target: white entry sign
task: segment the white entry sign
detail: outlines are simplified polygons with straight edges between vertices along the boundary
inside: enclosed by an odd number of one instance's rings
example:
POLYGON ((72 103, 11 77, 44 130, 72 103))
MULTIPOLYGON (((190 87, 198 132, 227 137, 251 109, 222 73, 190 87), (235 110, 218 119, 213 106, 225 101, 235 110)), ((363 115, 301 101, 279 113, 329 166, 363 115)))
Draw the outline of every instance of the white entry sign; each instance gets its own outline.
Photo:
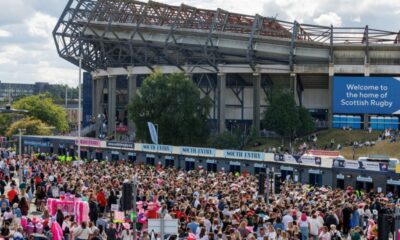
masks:
POLYGON ((148 233, 150 233, 153 231, 156 233, 160 233, 161 231, 161 227, 163 224, 164 232, 163 230, 164 234, 178 235, 178 219, 149 219, 148 222, 148 233))

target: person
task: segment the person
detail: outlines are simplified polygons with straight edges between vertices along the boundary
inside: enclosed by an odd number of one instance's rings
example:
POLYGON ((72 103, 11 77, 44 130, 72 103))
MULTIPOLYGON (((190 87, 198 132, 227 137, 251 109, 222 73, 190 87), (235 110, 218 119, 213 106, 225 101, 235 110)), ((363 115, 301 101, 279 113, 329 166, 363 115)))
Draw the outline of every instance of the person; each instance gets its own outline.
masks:
POLYGON ((130 229, 131 227, 129 223, 123 223, 122 226, 123 224, 123 229, 121 235, 121 240, 131 240, 131 236, 130 229))
POLYGON ((265 227, 261 227, 259 230, 258 237, 257 235, 257 240, 264 240, 264 237, 268 237, 267 236, 265 227))
POLYGON ((57 223, 61 226, 63 226, 64 216, 64 215, 60 209, 57 209, 56 215, 56 219, 57 223))
POLYGON ((275 222, 274 225, 274 229, 277 230, 279 229, 284 230, 285 228, 284 223, 283 225, 282 221, 280 217, 277 217, 275 222))
POLYGON ((313 240, 318 240, 318 235, 319 231, 322 226, 320 222, 319 222, 317 218, 317 214, 315 212, 310 220, 309 218, 310 231, 310 235, 313 240))
POLYGON ((303 213, 299 222, 298 225, 300 229, 301 236, 301 240, 308 240, 309 238, 310 222, 309 224, 308 218, 306 214, 307 213, 303 213))
POLYGON ((117 240, 117 229, 116 231, 115 226, 114 224, 110 224, 110 227, 106 229, 105 234, 106 232, 107 240, 117 240))
POLYGON ((13 236, 13 240, 23 240, 25 239, 23 235, 23 229, 20 227, 18 227, 12 236, 13 236))
POLYGON ((359 226, 356 226, 355 228, 351 230, 351 235, 350 233, 351 239, 352 240, 361 240, 362 230, 359 226))
POLYGON ((89 202, 89 217, 91 222, 96 222, 98 218, 98 206, 93 196, 90 196, 89 199, 90 199, 89 202))
POLYGON ((341 236, 342 237, 340 232, 336 229, 336 225, 331 224, 333 225, 330 226, 330 230, 331 240, 341 240, 341 236))
POLYGON ((61 227, 63 231, 63 235, 65 240, 69 240, 72 228, 71 216, 66 216, 61 226, 61 227))
POLYGON ((343 221, 343 232, 346 236, 348 234, 350 227, 350 225, 351 215, 353 211, 350 205, 346 203, 342 211, 343 221))
POLYGON ((91 230, 88 227, 86 222, 82 222, 80 226, 74 229, 74 235, 76 240, 88 240, 90 235, 92 234, 91 230))
POLYGON ((7 200, 4 194, 2 195, 1 196, 0 204, 1 208, 1 213, 3 214, 6 210, 9 206, 10 208, 10 204, 8 198, 7 200))
POLYGON ((241 238, 245 238, 249 235, 250 231, 247 228, 247 224, 248 224, 246 220, 245 220, 241 222, 239 226, 238 230, 240 234, 241 238))
POLYGON ((28 202, 27 202, 25 197, 22 197, 19 203, 18 207, 20 208, 22 216, 27 216, 29 211, 29 207, 28 202))
POLYGON ((14 216, 12 211, 10 207, 9 206, 6 210, 6 211, 3 216, 3 219, 4 223, 8 223, 8 225, 11 225, 12 221, 14 216))
POLYGON ((350 227, 351 229, 356 227, 360 225, 360 215, 357 207, 355 206, 353 206, 353 211, 351 215, 350 223, 350 227))
POLYGON ((191 222, 188 224, 187 225, 191 230, 192 233, 195 234, 197 233, 197 229, 199 226, 199 224, 197 223, 195 218, 193 216, 191 219, 191 222))
POLYGON ((0 231, 0 237, 7 239, 9 238, 10 234, 9 223, 5 222, 4 222, 2 227, 0 231))
POLYGON ((285 210, 284 213, 284 215, 282 219, 282 223, 284 224, 284 230, 287 230, 288 228, 288 224, 289 222, 293 222, 293 218, 289 213, 289 211, 285 210))
POLYGON ((328 232, 328 227, 324 226, 321 229, 321 231, 319 235, 319 239, 322 240, 331 240, 331 236, 329 230, 328 232))
POLYGON ((276 240, 277 238, 277 233, 274 228, 273 225, 269 225, 268 228, 268 239, 271 240, 276 240))

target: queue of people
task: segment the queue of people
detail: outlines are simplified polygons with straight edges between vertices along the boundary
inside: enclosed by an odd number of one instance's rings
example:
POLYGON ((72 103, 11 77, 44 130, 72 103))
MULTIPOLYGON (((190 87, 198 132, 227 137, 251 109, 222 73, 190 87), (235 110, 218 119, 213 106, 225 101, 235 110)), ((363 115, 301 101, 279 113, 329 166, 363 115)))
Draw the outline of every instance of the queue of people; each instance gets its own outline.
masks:
POLYGON ((133 239, 134 230, 138 239, 158 239, 158 235, 148 230, 147 220, 154 218, 177 219, 179 224, 178 232, 169 236, 169 239, 214 240, 262 240, 321 239, 326 240, 345 239, 377 239, 377 219, 379 211, 386 208, 393 209, 397 200, 392 194, 365 192, 348 188, 343 190, 320 186, 312 186, 290 182, 283 182, 279 193, 269 195, 268 199, 258 193, 258 176, 242 175, 224 172, 208 172, 203 169, 188 171, 160 166, 134 165, 123 161, 117 162, 96 161, 76 163, 53 160, 39 159, 32 155, 25 155, 22 167, 18 156, 8 152, 0 161, 1 178, 0 183, 1 196, 2 226, 0 234, 4 238, 26 239, 34 234, 21 226, 21 219, 28 224, 35 219, 41 228, 40 235, 46 239, 54 239, 58 233, 55 225, 60 226, 62 238, 66 240, 79 239, 133 239), (137 212, 137 224, 129 220, 122 222, 115 222, 112 206, 120 203, 124 181, 131 179, 133 175, 137 176, 137 190, 136 201, 140 203, 137 212), (57 198, 66 193, 87 201, 89 206, 88 221, 76 222, 76 216, 68 214, 59 209, 55 215, 50 214, 45 203, 48 198, 57 198), (21 166, 23 174, 23 181, 17 185, 17 173, 21 166), (159 206, 152 209, 151 205, 159 206))

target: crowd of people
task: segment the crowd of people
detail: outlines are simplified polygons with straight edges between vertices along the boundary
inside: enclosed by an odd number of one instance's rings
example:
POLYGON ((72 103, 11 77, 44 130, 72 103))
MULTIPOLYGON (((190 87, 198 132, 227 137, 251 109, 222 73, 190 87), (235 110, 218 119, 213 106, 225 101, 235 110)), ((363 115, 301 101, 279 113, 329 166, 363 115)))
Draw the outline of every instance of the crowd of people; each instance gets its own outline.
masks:
POLYGON ((24 239, 33 238, 29 231, 21 226, 21 219, 29 221, 40 221, 43 226, 42 239, 56 239, 52 231, 52 224, 61 226, 63 239, 133 239, 133 231, 136 231, 137 239, 157 239, 157 234, 148 231, 147 220, 154 218, 177 219, 179 224, 178 233, 169 235, 169 239, 210 240, 269 240, 320 239, 325 240, 348 239, 378 239, 377 224, 378 213, 384 209, 394 209, 397 200, 393 194, 366 192, 349 188, 343 190, 320 186, 312 186, 290 182, 282 182, 281 188, 267 198, 259 193, 258 177, 251 175, 240 175, 224 172, 207 172, 203 168, 187 172, 179 169, 130 163, 123 161, 116 162, 94 161, 77 163, 61 162, 54 156, 44 156, 27 155, 21 157, 2 149, 0 165, 0 205, 2 214, 0 236, 6 239, 24 239), (142 209, 142 217, 138 208, 137 224, 129 220, 118 222, 113 221, 112 206, 121 202, 123 182, 137 176, 137 191, 136 200, 142 209), (59 209, 54 216, 48 210, 45 203, 47 198, 58 198, 66 192, 89 203, 89 218, 87 222, 76 223, 75 216, 67 214, 59 209), (18 182, 18 174, 20 167, 23 173, 22 182, 18 182))

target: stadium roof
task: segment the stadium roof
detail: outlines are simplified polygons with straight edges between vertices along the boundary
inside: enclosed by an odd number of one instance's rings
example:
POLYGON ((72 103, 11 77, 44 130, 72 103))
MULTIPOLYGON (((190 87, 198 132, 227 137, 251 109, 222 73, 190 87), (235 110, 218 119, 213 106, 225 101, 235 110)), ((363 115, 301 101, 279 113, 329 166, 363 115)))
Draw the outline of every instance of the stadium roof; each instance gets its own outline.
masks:
POLYGON ((53 35, 59 55, 78 66, 78 57, 82 56, 83 60, 82 65, 85 70, 90 71, 112 67, 146 66, 152 69, 154 65, 172 65, 182 69, 184 65, 202 65, 206 64, 217 68, 218 64, 249 64, 253 69, 256 64, 287 64, 292 65, 296 61, 306 63, 327 63, 332 61, 333 46, 353 46, 366 47, 385 44, 387 46, 400 43, 400 33, 369 28, 368 26, 361 28, 322 26, 283 21, 273 18, 258 15, 252 16, 229 12, 221 9, 213 10, 207 10, 185 5, 175 6, 151 1, 147 3, 133 0, 69 0, 67 5, 53 31, 53 35), (296 46, 304 46, 310 48, 320 48, 320 52, 302 57, 296 55, 295 50, 296 46))

